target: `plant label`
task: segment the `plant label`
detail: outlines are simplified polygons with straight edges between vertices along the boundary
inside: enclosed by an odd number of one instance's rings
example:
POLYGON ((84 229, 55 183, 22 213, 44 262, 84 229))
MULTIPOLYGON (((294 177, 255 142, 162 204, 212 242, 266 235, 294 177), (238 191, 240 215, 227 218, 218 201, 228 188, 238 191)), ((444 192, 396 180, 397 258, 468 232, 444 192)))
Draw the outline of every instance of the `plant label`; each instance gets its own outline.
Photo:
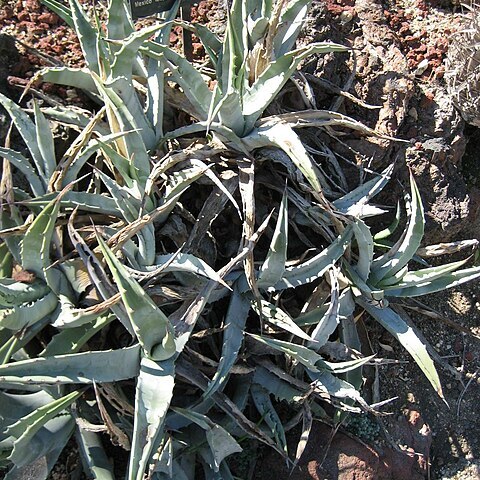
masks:
POLYGON ((130 0, 131 11, 134 19, 148 16, 157 14, 157 13, 169 10, 175 2, 175 0, 130 0))

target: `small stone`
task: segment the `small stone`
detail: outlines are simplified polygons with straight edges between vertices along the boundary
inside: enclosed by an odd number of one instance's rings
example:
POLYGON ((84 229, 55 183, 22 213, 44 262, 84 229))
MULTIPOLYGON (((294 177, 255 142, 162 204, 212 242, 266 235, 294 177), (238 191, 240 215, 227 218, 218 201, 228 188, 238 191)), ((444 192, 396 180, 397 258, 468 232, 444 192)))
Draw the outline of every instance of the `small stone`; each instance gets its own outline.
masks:
POLYGON ((418 113, 415 107, 413 107, 408 111, 408 115, 415 121, 418 120, 418 113))
POLYGON ((419 76, 423 74, 427 69, 429 65, 429 60, 425 58, 420 62, 414 72, 414 75, 419 76))
POLYGON ((339 17, 342 24, 350 23, 349 22, 353 20, 354 15, 352 11, 350 10, 344 10, 340 15, 339 17))

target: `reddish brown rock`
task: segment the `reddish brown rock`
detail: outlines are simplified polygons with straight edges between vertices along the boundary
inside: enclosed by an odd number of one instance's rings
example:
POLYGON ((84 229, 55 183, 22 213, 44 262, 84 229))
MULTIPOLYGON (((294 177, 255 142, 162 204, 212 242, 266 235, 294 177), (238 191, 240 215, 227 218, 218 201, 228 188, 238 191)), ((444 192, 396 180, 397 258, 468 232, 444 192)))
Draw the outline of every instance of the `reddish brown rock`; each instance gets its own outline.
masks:
MULTIPOLYGON (((429 426, 425 423, 416 409, 407 410, 404 415, 395 421, 391 428, 391 434, 398 442, 398 448, 389 447, 375 448, 339 431, 330 444, 332 428, 320 423, 314 423, 308 444, 298 467, 291 473, 275 452, 269 452, 262 460, 255 479, 279 479, 287 478, 294 480, 421 480, 427 477, 429 453, 431 445, 431 432, 429 426)), ((295 439, 291 439, 289 446, 290 451, 294 452, 296 448, 295 439)))
POLYGON ((53 26, 57 25, 60 21, 60 19, 57 15, 53 13, 46 12, 39 15, 38 20, 40 22, 42 22, 48 25, 53 26))

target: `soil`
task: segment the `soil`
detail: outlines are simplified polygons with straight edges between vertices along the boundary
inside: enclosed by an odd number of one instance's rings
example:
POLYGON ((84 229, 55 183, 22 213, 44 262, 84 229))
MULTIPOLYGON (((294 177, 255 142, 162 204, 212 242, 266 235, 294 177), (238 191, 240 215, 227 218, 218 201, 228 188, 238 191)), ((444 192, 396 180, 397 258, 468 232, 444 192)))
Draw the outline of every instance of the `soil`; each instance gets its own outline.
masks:
MULTIPOLYGON (((312 74, 338 87, 333 92, 327 83, 315 87, 316 106, 346 113, 386 135, 402 139, 407 142, 355 138, 329 139, 331 148, 341 154, 379 170, 395 160, 397 167, 391 190, 380 198, 381 203, 393 205, 402 191, 400 184, 407 176, 409 167, 419 183, 427 217, 426 243, 430 244, 472 238, 480 239, 480 179, 478 159, 479 130, 466 124, 451 102, 444 83, 446 53, 452 36, 463 27, 462 9, 453 2, 436 0, 327 0, 314 2, 301 42, 329 40, 351 45, 355 54, 343 54, 307 61, 302 70, 312 83, 312 74), (367 104, 379 107, 374 109, 336 94, 339 86, 367 104)), ((476 282, 457 289, 421 298, 422 304, 408 300, 398 305, 420 329, 436 352, 445 398, 444 402, 435 394, 414 363, 398 344, 368 318, 361 318, 364 344, 381 357, 399 361, 366 371, 365 397, 371 401, 395 398, 383 408, 388 415, 382 418, 378 436, 356 440, 346 429, 330 444, 328 427, 316 426, 301 466, 293 478, 384 479, 426 478, 452 480, 480 479, 480 420, 477 414, 480 398, 480 284, 476 282)), ((73 66, 81 65, 81 53, 74 33, 36 0, 6 0, 0 12, 0 90, 15 98, 39 67, 61 62, 73 66)), ((224 10, 212 0, 193 5, 192 19, 212 24, 220 32, 225 20, 224 10)), ((272 453, 262 451, 257 457, 257 478, 287 478, 290 473, 272 453)), ((59 101, 82 102, 79 92, 44 84, 35 87, 40 94, 59 101)), ((51 479, 78 478, 78 464, 72 461, 73 444, 63 456, 51 479)), ((200 45, 193 38, 193 56, 203 55, 200 45)), ((181 43, 181 32, 173 31, 172 40, 181 43)))

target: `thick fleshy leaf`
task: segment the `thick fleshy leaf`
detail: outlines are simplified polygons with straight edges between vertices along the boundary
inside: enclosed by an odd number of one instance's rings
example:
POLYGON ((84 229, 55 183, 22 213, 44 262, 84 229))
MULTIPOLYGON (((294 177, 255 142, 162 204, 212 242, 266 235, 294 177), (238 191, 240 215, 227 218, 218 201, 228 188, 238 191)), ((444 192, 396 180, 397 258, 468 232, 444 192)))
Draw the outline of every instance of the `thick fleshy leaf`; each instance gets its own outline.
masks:
POLYGON ((291 357, 312 371, 318 372, 321 367, 318 367, 316 363, 323 362, 323 357, 314 351, 304 346, 285 341, 252 334, 248 335, 256 340, 256 341, 281 352, 291 357))
POLYGON ((129 36, 135 29, 128 4, 122 0, 110 0, 108 8, 108 18, 106 24, 108 38, 114 40, 122 40, 129 36))
POLYGON ((379 283, 378 285, 386 290, 391 289, 398 289, 418 286, 422 286, 457 270, 468 262, 469 258, 463 260, 442 265, 411 271, 406 271, 399 277, 395 283, 389 283, 390 277, 379 283))
POLYGON ((327 310, 323 313, 323 309, 317 307, 311 313, 316 312, 319 319, 311 335, 313 341, 307 345, 316 350, 317 350, 325 344, 336 329, 340 320, 339 314, 340 302, 340 297, 338 279, 338 272, 336 269, 332 269, 329 274, 331 288, 330 299, 327 310))
POLYGON ((0 308, 0 327, 9 329, 16 332, 22 331, 23 329, 32 325, 41 320, 54 311, 58 303, 58 297, 52 292, 50 291, 43 296, 30 302, 5 308, 0 308))
POLYGON ((323 370, 327 370, 336 373, 343 373, 355 369, 371 360, 374 355, 353 360, 333 363, 324 360, 323 357, 310 348, 289 342, 257 335, 249 334, 253 339, 285 354, 291 357, 306 367, 309 371, 316 372, 323 370))
POLYGON ((210 420, 210 418, 197 412, 180 408, 171 408, 176 412, 182 415, 202 428, 206 433, 206 437, 213 459, 213 464, 211 467, 218 472, 222 461, 231 454, 241 452, 242 448, 240 446, 235 440, 224 428, 210 420))
POLYGON ((74 354, 24 360, 0 366, 0 381, 8 383, 55 385, 59 384, 112 382, 137 377, 139 370, 139 358, 140 348, 138 344, 131 347, 115 350, 82 352, 74 354))
POLYGON ((60 17, 70 28, 74 28, 74 24, 71 13, 70 9, 62 3, 56 0, 41 0, 41 2, 60 17))
POLYGON ((23 238, 21 248, 22 268, 32 272, 40 279, 47 280, 47 275, 45 271, 50 264, 50 247, 55 227, 56 220, 60 207, 60 197, 56 196, 40 213, 29 227, 23 238))
MULTIPOLYGON (((305 391, 303 391, 295 385, 275 375, 262 366, 256 366, 254 376, 254 382, 260 385, 264 388, 278 400, 284 400, 290 403, 300 402, 308 389, 308 384, 305 384, 305 391)), ((291 377, 285 372, 283 372, 286 378, 291 378, 294 383, 295 379, 291 377)))
POLYGON ((207 122, 210 124, 218 116, 219 123, 228 127, 239 136, 242 136, 244 131, 244 118, 242 114, 241 98, 239 92, 235 90, 229 92, 223 95, 217 87, 216 87, 214 101, 212 107, 213 107, 209 112, 209 116, 207 122))
POLYGON ((286 268, 282 279, 276 284, 272 290, 282 290, 288 288, 292 288, 312 282, 323 275, 328 269, 334 265, 343 254, 349 244, 352 234, 352 226, 348 225, 341 235, 335 240, 324 250, 319 254, 303 263, 297 266, 286 268))
POLYGON ((333 206, 339 211, 345 214, 354 216, 360 218, 362 217, 363 210, 371 198, 378 194, 385 186, 390 179, 394 168, 394 164, 391 164, 380 174, 356 188, 342 197, 333 202, 333 206))
POLYGON ((156 306, 152 299, 148 296, 140 285, 135 281, 101 238, 97 237, 100 247, 117 285, 131 323, 138 339, 144 350, 146 355, 154 360, 164 360, 169 358, 175 354, 175 345, 173 328, 165 314, 156 306))
POLYGON ((243 342, 245 325, 250 308, 250 300, 239 291, 238 284, 234 288, 224 322, 225 326, 224 330, 222 346, 222 352, 216 373, 204 393, 204 398, 208 398, 221 387, 223 387, 230 375, 230 371, 236 360, 243 342))
MULTIPOLYGON (((150 170, 150 159, 147 150, 155 146, 153 130, 145 125, 146 119, 142 117, 135 117, 129 109, 124 99, 121 98, 115 90, 112 85, 105 84, 99 76, 92 72, 92 76, 100 93, 110 115, 110 126, 114 127, 112 133, 129 132, 117 145, 121 145, 123 149, 122 154, 131 159, 130 177, 140 181, 142 185, 148 177, 150 170)), ((129 91, 130 98, 137 93, 129 91)))
POLYGON ((83 464, 87 466, 89 473, 97 480, 115 480, 113 469, 105 451, 99 434, 86 430, 79 426, 78 425, 75 437, 83 464))
POLYGON ((52 315, 51 325, 57 328, 66 328, 73 329, 84 325, 94 321, 101 315, 106 314, 106 313, 110 307, 115 307, 120 300, 118 296, 86 308, 76 308, 74 304, 66 297, 60 294, 59 299, 59 307, 56 312, 52 315))
POLYGON ((358 219, 353 225, 353 230, 358 249, 358 258, 357 265, 354 267, 361 278, 365 281, 369 278, 374 252, 374 243, 373 238, 367 225, 362 220, 358 219))
MULTIPOLYGON (((156 141, 160 142, 164 134, 163 129, 165 98, 165 89, 166 85, 165 78, 165 64, 164 59, 159 59, 149 58, 147 62, 147 84, 146 115, 154 129, 155 133, 156 141)), ((158 32, 154 39, 157 43, 168 46, 170 42, 170 35, 173 24, 173 20, 178 16, 178 11, 180 7, 180 0, 176 0, 173 4, 169 11, 164 14, 163 19, 166 23, 165 27, 158 32)))
POLYGON ((312 387, 321 391, 326 392, 330 395, 339 399, 349 399, 358 402, 365 409, 369 408, 367 404, 361 396, 359 391, 351 384, 328 371, 314 372, 308 370, 308 374, 313 382, 312 387))
POLYGON ((33 160, 38 173, 42 182, 46 185, 49 177, 47 177, 43 158, 36 137, 36 129, 35 125, 24 110, 7 97, 0 93, 0 103, 7 111, 28 148, 33 160))
POLYGON ((0 156, 6 159, 24 175, 29 184, 32 191, 35 196, 43 195, 46 191, 45 179, 37 175, 37 174, 31 165, 28 159, 18 152, 8 148, 0 147, 0 156))
POLYGON ((280 448, 288 455, 288 451, 285 433, 282 422, 274 407, 268 392, 265 388, 257 383, 254 383, 251 388, 251 394, 256 407, 260 414, 263 421, 265 421, 269 428, 273 438, 280 448))
MULTIPOLYGON (((355 304, 352 298, 349 290, 346 290, 346 295, 342 297, 341 313, 343 316, 339 329, 339 334, 340 340, 345 347, 358 351, 361 351, 361 344, 353 314, 355 309, 355 304)), ((362 368, 358 368, 345 373, 342 378, 357 389, 360 393, 364 380, 362 368)), ((346 414, 345 412, 337 411, 335 420, 342 421, 346 414)))
MULTIPOLYGON (((86 212, 97 213, 107 215, 112 215, 120 218, 121 215, 116 203, 113 199, 102 194, 97 194, 82 192, 68 191, 59 201, 61 208, 69 208, 73 209, 77 207, 86 212)), ((52 193, 30 200, 24 202, 25 206, 42 207, 46 208, 48 204, 55 200, 59 194, 56 193, 52 193)))
POLYGON ((217 282, 226 286, 227 286, 217 272, 205 262, 201 259, 191 254, 181 253, 177 253, 173 254, 161 255, 156 256, 155 261, 156 265, 147 267, 144 267, 146 271, 152 274, 156 271, 159 273, 165 273, 179 271, 196 274, 217 282))
POLYGON ((175 381, 175 369, 173 361, 156 362, 142 356, 136 389, 135 404, 134 431, 133 435, 132 448, 127 476, 127 480, 142 480, 146 469, 151 459, 155 442, 163 436, 164 421, 172 398, 175 381))
MULTIPOLYGON (((441 291, 452 288, 480 277, 480 267, 471 267, 473 268, 464 269, 451 273, 446 273, 431 280, 420 280, 417 282, 413 281, 403 286, 399 285, 385 288, 385 295, 395 297, 412 297, 424 295, 441 291)), ((407 277, 410 279, 413 277, 407 277)))
POLYGON ((195 33, 199 38, 211 60, 214 67, 216 67, 218 61, 219 55, 222 49, 222 43, 219 39, 217 35, 213 33, 210 29, 200 23, 196 23, 192 25, 195 33))
POLYGON ((380 231, 376 234, 373 237, 376 242, 387 238, 395 232, 400 222, 401 214, 400 202, 397 202, 396 212, 395 217, 390 225, 386 228, 380 231))
MULTIPOLYGON (((94 153, 101 149, 105 154, 105 148, 109 146, 112 143, 126 136, 131 132, 127 130, 115 133, 102 135, 97 139, 91 139, 78 153, 74 151, 71 160, 64 172, 64 176, 63 185, 67 185, 70 183, 75 181, 79 175, 81 170, 94 153)), ((89 136, 95 128, 95 126, 91 124, 95 123, 95 116, 84 128, 84 129, 80 135, 84 135, 89 136)), ((125 167, 121 170, 119 165, 115 162, 112 163, 116 166, 122 174, 129 169, 125 167)), ((126 159, 129 168, 130 162, 126 159)))
POLYGON ((376 283, 386 277, 393 275, 403 268, 414 256, 420 246, 424 231, 424 217, 423 208, 419 192, 412 174, 410 175, 411 188, 411 212, 408 224, 406 229, 396 244, 385 254, 373 261, 372 266, 372 282, 376 283))
POLYGON ((247 52, 247 38, 245 2, 234 0, 233 1, 228 12, 226 32, 221 55, 221 61, 217 66, 217 78, 222 94, 227 94, 233 90, 241 91, 245 77, 245 56, 247 52))
POLYGON ((110 194, 115 201, 118 208, 126 221, 130 223, 137 219, 141 209, 141 202, 131 194, 131 188, 123 187, 99 170, 98 174, 107 188, 110 194))
POLYGON ((75 425, 73 418, 69 415, 62 415, 54 418, 48 422, 32 437, 28 443, 28 448, 23 449, 22 459, 24 466, 20 467, 15 466, 11 468, 4 478, 6 480, 17 480, 20 478, 27 478, 32 475, 33 470, 35 473, 35 480, 46 480, 51 470, 56 463, 61 452, 72 435, 75 425), (39 470, 33 467, 40 466, 39 470))
POLYGON ((319 54, 335 52, 343 52, 348 51, 348 48, 334 43, 315 43, 287 53, 269 64, 253 85, 245 92, 243 99, 243 113, 247 119, 246 134, 250 131, 267 106, 271 103, 284 85, 300 64, 302 60, 314 54, 319 54))
POLYGON ((205 120, 207 119, 212 97, 212 93, 209 89, 204 79, 198 70, 187 60, 166 46, 153 42, 149 42, 146 47, 142 49, 142 52, 151 57, 160 60, 164 58, 167 66, 172 74, 172 78, 182 89, 194 108, 199 120, 205 120))
POLYGON ((42 156, 45 175, 47 179, 50 179, 57 165, 55 153, 54 140, 52 132, 48 121, 43 114, 38 105, 37 102, 34 102, 34 107, 35 121, 37 140, 39 150, 42 156))
POLYGON ((398 340, 414 359, 441 398, 443 398, 443 393, 439 378, 433 362, 428 353, 426 346, 420 341, 413 328, 406 323, 396 312, 389 308, 378 308, 362 300, 357 298, 356 301, 361 306, 377 321, 393 335, 398 340))
POLYGON ((15 305, 19 305, 37 300, 43 297, 49 292, 49 288, 41 281, 36 279, 31 283, 18 282, 11 278, 2 278, 0 281, 0 306, 5 307, 10 307, 15 305))
POLYGON ((115 53, 110 75, 111 75, 112 79, 116 79, 123 77, 126 79, 131 79, 132 73, 132 66, 140 48, 146 41, 160 30, 166 26, 166 23, 155 24, 136 31, 134 30, 130 33, 128 37, 120 39, 119 50, 115 53))
POLYGON ((253 310, 262 318, 276 327, 281 329, 308 341, 312 341, 312 337, 306 333, 293 321, 291 317, 280 308, 269 302, 264 299, 260 300, 261 311, 259 311, 257 302, 253 300, 251 305, 253 310))
POLYGON ((51 319, 49 315, 45 316, 45 317, 23 330, 20 335, 16 332, 6 329, 0 329, 0 365, 3 365, 9 362, 13 355, 25 346, 34 338, 50 323, 51 319))
POLYGON ((77 0, 69 0, 70 9, 75 28, 83 53, 84 57, 89 69, 99 76, 101 71, 99 63, 100 54, 98 46, 99 42, 99 33, 90 23, 83 9, 77 0))
POLYGON ((311 0, 293 0, 286 5, 282 11, 279 23, 275 32, 274 45, 274 51, 275 59, 290 52, 293 47, 304 22, 311 0))
POLYGON ((61 67, 50 67, 42 70, 37 74, 43 81, 72 87, 84 90, 91 93, 98 94, 98 91, 96 85, 91 76, 88 69, 83 68, 61 67))
POLYGON ((321 182, 322 175, 317 166, 315 165, 302 142, 290 125, 282 122, 277 122, 263 126, 263 125, 254 130, 247 136, 241 139, 247 148, 251 150, 262 147, 267 147, 276 146, 284 151, 309 182, 315 192, 320 192, 328 187, 325 182, 321 182))
POLYGON ((75 353, 78 353, 83 346, 87 343, 89 339, 114 320, 114 314, 100 316, 95 320, 80 326, 61 330, 58 334, 54 335, 44 350, 41 355, 45 357, 75 353))
POLYGON ((9 458, 15 465, 20 467, 29 463, 28 457, 26 459, 25 453, 28 449, 34 435, 49 421, 55 417, 69 406, 84 393, 81 391, 74 391, 65 396, 58 399, 54 400, 46 405, 38 408, 34 411, 7 428, 6 434, 16 437, 13 450, 9 458))
POLYGON ((260 270, 257 283, 259 289, 272 287, 280 281, 285 270, 285 266, 287 258, 288 232, 288 200, 287 191, 285 191, 280 206, 276 225, 267 256, 260 270))
POLYGON ((0 243, 0 279, 4 279, 12 276, 12 272, 13 264, 13 258, 11 252, 10 252, 6 243, 0 243))
MULTIPOLYGON (((116 52, 108 84, 123 101, 125 108, 134 120, 140 131, 141 136, 147 149, 151 149, 155 147, 156 143, 156 135, 154 131, 153 126, 149 121, 142 105, 133 85, 132 71, 138 56, 138 50, 143 43, 156 32, 165 27, 165 23, 153 25, 131 33, 129 37, 120 41, 120 49, 116 52)), ((132 128, 134 125, 131 121, 132 128)))

